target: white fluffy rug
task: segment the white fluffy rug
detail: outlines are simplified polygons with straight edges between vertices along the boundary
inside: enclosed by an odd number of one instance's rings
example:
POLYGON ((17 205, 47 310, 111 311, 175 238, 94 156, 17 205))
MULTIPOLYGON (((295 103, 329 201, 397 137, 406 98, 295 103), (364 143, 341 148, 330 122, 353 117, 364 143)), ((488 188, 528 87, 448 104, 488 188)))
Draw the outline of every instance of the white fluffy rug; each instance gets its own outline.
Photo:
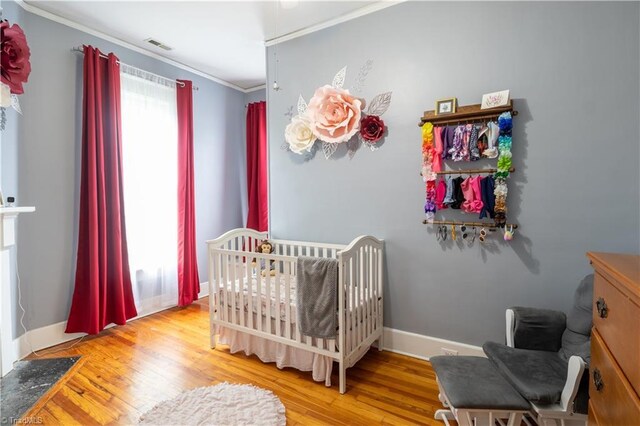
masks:
POLYGON ((161 402, 141 416, 139 424, 154 425, 286 425, 285 408, 277 396, 270 391, 250 385, 232 384, 225 382, 214 386, 203 387, 184 392, 172 399, 161 402))

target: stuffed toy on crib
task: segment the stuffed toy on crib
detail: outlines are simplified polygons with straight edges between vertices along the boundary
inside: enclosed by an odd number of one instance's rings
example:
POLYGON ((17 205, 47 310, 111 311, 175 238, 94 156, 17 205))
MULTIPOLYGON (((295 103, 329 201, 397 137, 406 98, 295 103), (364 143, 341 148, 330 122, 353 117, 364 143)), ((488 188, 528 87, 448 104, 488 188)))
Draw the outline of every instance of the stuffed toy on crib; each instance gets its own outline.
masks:
MULTIPOLYGON (((272 243, 267 240, 263 240, 257 247, 255 251, 259 253, 265 254, 269 254, 274 253, 275 249, 272 243)), ((265 260, 261 258, 260 263, 260 267, 262 276, 267 276, 267 270, 265 264, 265 260)), ((269 268, 271 277, 276 275, 275 264, 273 260, 270 260, 270 264, 269 268)), ((255 258, 251 265, 255 268, 256 264, 255 258)))

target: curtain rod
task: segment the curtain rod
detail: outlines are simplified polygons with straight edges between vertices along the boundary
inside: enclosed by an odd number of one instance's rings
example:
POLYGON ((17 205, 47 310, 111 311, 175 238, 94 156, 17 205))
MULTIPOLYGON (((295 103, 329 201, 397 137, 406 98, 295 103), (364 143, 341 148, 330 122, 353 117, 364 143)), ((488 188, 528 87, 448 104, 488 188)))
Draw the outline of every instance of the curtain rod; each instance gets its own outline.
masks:
MULTIPOLYGON (((184 83, 182 82, 156 74, 150 72, 134 66, 124 63, 122 64, 131 68, 150 74, 154 75, 161 78, 175 83, 180 85, 184 88, 184 83)), ((70 50, 75 53, 84 53, 83 47, 77 46, 79 47, 74 47, 70 50)), ((200 89, 195 85, 191 87, 193 90, 197 91, 200 89)), ((107 55, 101 53, 100 56, 104 58, 108 58, 107 55)), ((118 59, 117 62, 119 64, 122 62, 118 59)))

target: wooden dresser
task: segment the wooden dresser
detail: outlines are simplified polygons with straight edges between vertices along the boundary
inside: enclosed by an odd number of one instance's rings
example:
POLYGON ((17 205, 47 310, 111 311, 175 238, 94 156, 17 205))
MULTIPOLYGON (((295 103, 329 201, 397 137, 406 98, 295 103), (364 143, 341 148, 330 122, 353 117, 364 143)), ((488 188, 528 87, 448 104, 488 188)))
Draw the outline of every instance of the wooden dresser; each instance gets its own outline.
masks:
POLYGON ((589 418, 589 425, 640 425, 640 256, 636 255, 588 252, 587 255, 595 271, 593 313, 593 325, 591 347, 589 418))

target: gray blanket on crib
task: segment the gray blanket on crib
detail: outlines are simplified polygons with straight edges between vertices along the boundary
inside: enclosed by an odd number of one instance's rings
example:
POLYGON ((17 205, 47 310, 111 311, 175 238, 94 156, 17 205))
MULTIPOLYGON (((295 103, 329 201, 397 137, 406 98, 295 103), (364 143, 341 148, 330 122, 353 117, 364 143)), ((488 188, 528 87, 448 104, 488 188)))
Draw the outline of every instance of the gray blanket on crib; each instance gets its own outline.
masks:
POLYGON ((307 336, 319 338, 335 338, 337 334, 337 309, 338 263, 337 259, 307 257, 299 256, 297 262, 297 322, 301 333, 307 336))

